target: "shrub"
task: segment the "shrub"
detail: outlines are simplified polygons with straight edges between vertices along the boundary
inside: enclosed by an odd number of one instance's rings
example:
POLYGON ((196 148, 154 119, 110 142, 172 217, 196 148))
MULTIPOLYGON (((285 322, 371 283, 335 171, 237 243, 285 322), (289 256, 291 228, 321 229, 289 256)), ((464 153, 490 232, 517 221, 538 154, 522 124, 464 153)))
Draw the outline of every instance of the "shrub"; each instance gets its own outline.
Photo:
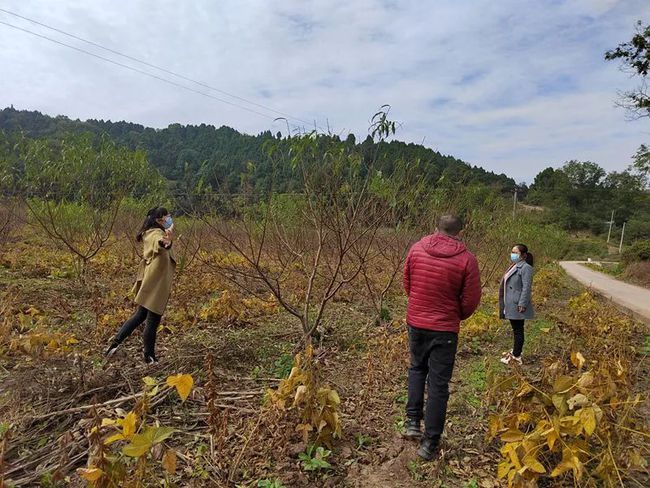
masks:
POLYGON ((623 261, 627 264, 634 262, 643 261, 650 261, 650 240, 640 240, 635 242, 627 248, 625 250, 623 253, 623 261))

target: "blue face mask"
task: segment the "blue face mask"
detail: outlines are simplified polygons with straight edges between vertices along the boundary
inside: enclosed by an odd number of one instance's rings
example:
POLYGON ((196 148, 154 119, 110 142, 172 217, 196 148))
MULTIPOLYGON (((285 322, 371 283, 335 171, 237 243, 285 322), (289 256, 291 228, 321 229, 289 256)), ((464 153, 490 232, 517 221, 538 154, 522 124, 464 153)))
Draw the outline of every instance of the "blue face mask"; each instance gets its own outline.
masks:
POLYGON ((167 216, 164 223, 164 228, 167 229, 168 229, 173 225, 173 221, 171 216, 167 216))
POLYGON ((517 263, 521 258, 520 254, 512 252, 510 256, 511 261, 517 263))

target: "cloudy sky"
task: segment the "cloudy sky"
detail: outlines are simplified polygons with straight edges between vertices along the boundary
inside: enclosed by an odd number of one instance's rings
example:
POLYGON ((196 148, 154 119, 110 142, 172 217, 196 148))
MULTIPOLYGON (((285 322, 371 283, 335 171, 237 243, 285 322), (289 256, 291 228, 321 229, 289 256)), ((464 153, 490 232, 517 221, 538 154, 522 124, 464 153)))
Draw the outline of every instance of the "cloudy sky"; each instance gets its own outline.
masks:
POLYGON ((568 159, 593 160, 610 170, 626 168, 640 143, 650 143, 650 120, 626 121, 624 111, 615 106, 617 91, 631 88, 636 83, 613 63, 603 61, 603 52, 631 38, 636 20, 650 21, 649 0, 398 0, 206 0, 180 1, 36 0, 0 0, 0 9, 7 10, 211 86, 198 85, 1 11, 1 21, 116 61, 209 95, 205 96, 147 76, 0 23, 0 105, 83 119, 94 118, 131 121, 159 128, 174 123, 228 125, 244 132, 286 131, 286 123, 272 120, 281 112, 300 120, 344 134, 366 135, 369 118, 383 103, 392 105, 391 116, 402 124, 397 138, 417 142, 491 170, 506 173, 520 181, 530 181, 544 166, 559 166, 568 159), (215 97, 250 109, 227 105, 215 97))

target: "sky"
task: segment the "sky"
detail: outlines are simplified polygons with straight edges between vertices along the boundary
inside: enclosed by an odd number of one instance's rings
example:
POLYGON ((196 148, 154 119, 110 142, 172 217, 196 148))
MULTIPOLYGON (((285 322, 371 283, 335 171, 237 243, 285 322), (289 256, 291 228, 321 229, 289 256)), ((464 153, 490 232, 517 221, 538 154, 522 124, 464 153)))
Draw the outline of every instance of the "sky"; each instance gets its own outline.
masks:
POLYGON ((548 166, 558 167, 571 159, 595 161, 609 171, 626 169, 640 143, 650 143, 650 119, 628 121, 624 110, 616 106, 618 92, 633 89, 637 82, 614 62, 604 62, 604 52, 631 38, 636 20, 650 21, 649 0, 398 0, 247 0, 139 1, 119 2, 104 0, 0 0, 1 8, 202 83, 182 79, 1 11, 1 21, 169 80, 173 85, 0 23, 0 108, 10 106, 73 118, 123 120, 160 128, 172 123, 226 125, 253 135, 265 130, 287 132, 287 121, 274 119, 285 113, 293 125, 366 137, 371 116, 385 103, 391 106, 390 117, 399 123, 397 139, 418 143, 520 181, 531 182, 537 173, 548 166))

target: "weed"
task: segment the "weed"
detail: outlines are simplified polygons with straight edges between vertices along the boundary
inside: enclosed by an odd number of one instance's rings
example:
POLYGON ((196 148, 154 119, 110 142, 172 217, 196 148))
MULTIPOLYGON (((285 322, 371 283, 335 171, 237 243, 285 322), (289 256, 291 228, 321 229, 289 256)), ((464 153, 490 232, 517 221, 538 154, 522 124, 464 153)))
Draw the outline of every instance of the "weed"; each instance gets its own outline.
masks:
POLYGON ((645 355, 650 355, 650 335, 646 335, 643 344, 641 348, 641 353, 645 355))
POLYGON ((356 449, 359 450, 365 449, 367 446, 371 444, 372 440, 372 438, 361 433, 357 433, 355 436, 356 445, 356 449))
POLYGON ((311 472, 319 472, 333 468, 327 459, 331 454, 331 451, 324 448, 322 446, 316 447, 315 444, 311 444, 306 450, 305 452, 299 454, 299 458, 302 462, 303 470, 311 472))
POLYGON ((287 378, 291 372, 293 365, 293 356, 288 353, 284 353, 278 358, 273 362, 272 372, 274 377, 279 378, 287 378))
POLYGON ((405 416, 403 414, 397 415, 394 420, 394 427, 397 432, 402 433, 404 432, 406 420, 405 416))
POLYGON ((422 466, 420 462, 416 460, 412 460, 408 462, 407 467, 412 479, 417 482, 424 481, 425 475, 422 471, 422 466))
POLYGON ((285 484, 284 486, 279 480, 275 479, 263 479, 258 481, 256 486, 259 488, 285 488, 285 484))

